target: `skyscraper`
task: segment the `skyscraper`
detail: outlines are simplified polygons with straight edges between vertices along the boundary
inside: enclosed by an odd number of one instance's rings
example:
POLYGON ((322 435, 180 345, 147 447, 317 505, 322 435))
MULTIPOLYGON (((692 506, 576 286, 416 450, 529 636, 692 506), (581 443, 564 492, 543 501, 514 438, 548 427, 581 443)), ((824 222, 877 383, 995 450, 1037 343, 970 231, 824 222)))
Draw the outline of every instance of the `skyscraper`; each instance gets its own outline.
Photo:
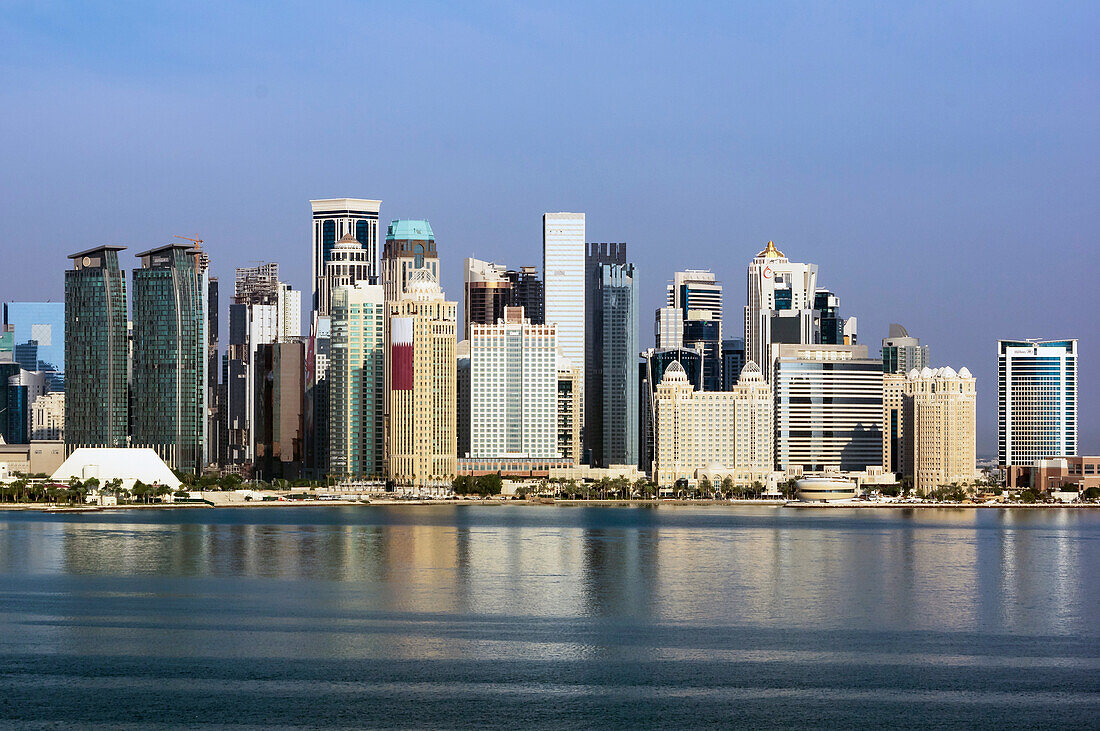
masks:
POLYGON ((45 373, 51 391, 64 390, 64 353, 65 343, 64 332, 65 310, 63 302, 6 302, 3 307, 5 325, 13 334, 13 360, 29 371, 40 371, 45 373))
POLYGON ((205 309, 206 284, 191 244, 169 244, 140 253, 141 266, 133 274, 132 440, 134 446, 153 448, 172 469, 191 474, 202 473, 207 418, 205 403, 207 356, 205 309))
POLYGON ((312 309, 327 316, 328 304, 321 294, 323 286, 322 280, 326 272, 326 263, 332 250, 344 236, 350 234, 363 246, 369 266, 367 279, 372 283, 377 283, 378 239, 378 219, 381 201, 377 200, 346 198, 310 200, 313 212, 312 309))
POLYGON ((508 307, 500 321, 491 325, 472 324, 470 342, 470 458, 477 460, 545 461, 558 459, 558 394, 557 341, 555 324, 533 325, 524 316, 522 308, 508 307))
POLYGON ((722 340, 722 356, 723 360, 722 375, 723 379, 722 390, 729 391, 733 390, 746 363, 745 356, 745 344, 743 338, 731 338, 722 340))
POLYGON ((633 264, 626 261, 626 243, 588 243, 586 263, 585 388, 585 420, 584 441, 590 464, 602 467, 637 463, 638 385, 636 376, 638 295, 633 264))
POLYGON ((678 348, 683 347, 684 335, 684 324, 683 313, 679 308, 672 306, 667 306, 656 309, 654 330, 655 338, 655 345, 656 349, 678 348))
MULTIPOLYGON (((712 272, 704 270, 689 270, 675 273, 672 282, 667 285, 667 306, 679 310, 682 322, 682 347, 697 349, 704 357, 703 389, 710 391, 718 391, 723 389, 722 368, 722 287, 712 272)), ((666 340, 670 342, 668 347, 679 347, 672 344, 675 333, 660 333, 663 348, 666 340)), ((662 317, 662 311, 658 309, 658 318, 662 317)), ((658 327, 663 326, 659 318, 658 327)))
POLYGON ((384 339, 385 305, 382 285, 360 283, 337 286, 332 293, 332 334, 329 366, 330 392, 329 427, 329 475, 379 479, 383 478, 384 450, 383 418, 384 390, 384 339))
POLYGON ((745 358, 757 362, 767 382, 772 381, 775 357, 773 345, 786 344, 809 344, 815 342, 815 323, 814 304, 818 267, 813 264, 793 263, 769 241, 766 248, 754 257, 748 268, 747 303, 745 307, 745 358))
POLYGON ((921 370, 912 369, 904 378, 903 474, 913 477, 913 488, 920 493, 955 483, 967 483, 976 478, 975 380, 965 366, 957 372, 950 367, 931 369, 926 366, 921 370))
POLYGON ((581 440, 581 370, 562 356, 559 349, 557 364, 557 447, 562 459, 568 464, 575 465, 580 463, 582 449, 581 440))
POLYGON ((467 257, 464 261, 464 339, 470 339, 471 324, 495 325, 504 315, 504 308, 509 305, 511 300, 512 282, 508 279, 506 267, 489 262, 467 257))
POLYGON ((439 278, 438 259, 434 234, 428 220, 394 220, 389 224, 382 259, 382 283, 387 301, 399 301, 414 271, 426 269, 437 282, 439 278))
POLYGON ((818 334, 817 341, 822 344, 851 345, 857 344, 857 319, 853 317, 844 318, 840 314, 840 301, 838 296, 828 289, 819 288, 815 290, 814 301, 814 309, 817 314, 817 328, 818 334))
POLYGON ((320 278, 319 300, 326 304, 320 314, 327 314, 332 291, 337 287, 362 282, 370 284, 375 282, 373 273, 377 264, 370 259, 370 255, 367 248, 350 233, 344 235, 329 252, 324 271, 324 276, 320 278))
POLYGON ((545 323, 556 324, 559 344, 564 357, 581 370, 581 384, 584 388, 586 303, 585 288, 586 255, 585 236, 585 214, 560 212, 543 214, 543 245, 544 309, 545 323))
POLYGON ((860 472, 870 466, 880 467, 883 463, 883 377, 880 359, 869 359, 866 346, 810 345, 785 344, 778 347, 774 387, 776 439, 776 468, 780 470, 799 468, 808 473, 818 473, 831 469, 860 472))
POLYGON ((1020 341, 998 340, 998 463, 1004 467, 1022 466, 1031 467, 1036 461, 1061 456, 1076 456, 1078 446, 1077 339, 1051 341, 1035 340, 1020 341))
POLYGON ((511 285, 507 306, 523 307, 527 317, 533 325, 540 325, 545 323, 544 312, 544 294, 543 283, 539 276, 537 266, 523 266, 517 269, 507 269, 505 276, 511 285))
POLYGON ((119 266, 118 253, 126 247, 103 245, 69 256, 75 266, 65 275, 65 353, 67 396, 65 406, 65 426, 66 454, 80 447, 126 447, 128 432, 128 352, 126 286, 123 273, 119 266))
POLYGON ((253 355, 255 365, 253 433, 254 450, 253 475, 262 480, 283 479, 293 480, 301 478, 303 463, 304 394, 302 381, 304 369, 304 345, 300 337, 289 341, 285 340, 257 345, 253 355))
POLYGON ((650 348, 640 354, 641 360, 638 366, 639 377, 639 457, 638 466, 640 470, 650 473, 654 457, 655 425, 654 421, 656 389, 661 382, 665 372, 674 362, 679 364, 684 370, 690 384, 697 390, 703 390, 703 354, 693 348, 650 348))
POLYGON ((456 414, 456 356, 457 302, 447 300, 430 270, 418 269, 410 274, 400 300, 387 300, 386 345, 385 463, 387 477, 398 483, 431 488, 447 488, 456 473, 457 461, 456 414))
POLYGON ((911 337, 903 326, 893 322, 889 327, 889 336, 882 340, 882 357, 884 373, 898 373, 905 374, 914 369, 919 371, 929 366, 929 351, 928 346, 921 346, 918 338, 911 337))

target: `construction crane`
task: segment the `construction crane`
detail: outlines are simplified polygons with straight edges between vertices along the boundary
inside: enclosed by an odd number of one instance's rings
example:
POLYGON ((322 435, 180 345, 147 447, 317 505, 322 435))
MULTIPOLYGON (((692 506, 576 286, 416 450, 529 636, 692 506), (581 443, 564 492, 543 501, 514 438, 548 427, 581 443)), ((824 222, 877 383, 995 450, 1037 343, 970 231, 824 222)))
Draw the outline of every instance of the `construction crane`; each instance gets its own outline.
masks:
POLYGON ((195 259, 200 271, 205 271, 209 266, 209 259, 205 252, 202 251, 201 246, 205 241, 201 239, 179 235, 174 235, 174 237, 190 241, 195 245, 195 259))

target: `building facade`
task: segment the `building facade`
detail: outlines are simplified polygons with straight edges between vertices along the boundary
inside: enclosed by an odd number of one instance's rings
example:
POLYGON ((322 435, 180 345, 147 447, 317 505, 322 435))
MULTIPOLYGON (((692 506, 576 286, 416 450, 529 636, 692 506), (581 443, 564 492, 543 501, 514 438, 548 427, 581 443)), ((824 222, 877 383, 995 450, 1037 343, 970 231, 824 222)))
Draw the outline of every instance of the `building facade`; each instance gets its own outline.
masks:
POLYGON ((522 308, 508 307, 500 321, 492 325, 472 324, 470 341, 470 457, 476 460, 495 459, 542 461, 558 459, 558 401, 557 334, 555 324, 533 325, 524 317, 522 308))
POLYGON ((654 460, 655 420, 655 406, 656 388, 662 381, 665 371, 674 363, 678 363, 685 372, 689 383, 697 390, 703 390, 703 354, 694 349, 682 348, 666 348, 656 349, 650 348, 640 354, 639 373, 639 459, 638 468, 649 474, 654 460))
POLYGON ((202 474, 207 418, 205 405, 207 354, 205 307, 206 283, 191 245, 172 244, 139 253, 141 267, 133 271, 132 445, 153 449, 172 469, 185 473, 202 474))
POLYGON ((511 285, 509 306, 523 307, 526 317, 535 325, 545 324, 544 309, 544 292, 543 283, 539 276, 537 266, 523 266, 517 269, 508 269, 505 275, 511 285))
POLYGON ((323 280, 331 251, 344 236, 351 234, 363 247, 368 268, 366 279, 371 283, 378 283, 378 223, 381 200, 346 198, 327 199, 311 200, 313 222, 312 269, 312 309, 323 315, 328 314, 328 303, 321 293, 324 287, 323 280))
POLYGON ((1062 456, 1076 456, 1078 447, 1077 339, 1045 341, 1037 340, 1018 341, 998 340, 998 461, 1001 466, 1031 465, 1039 460, 1062 456))
POLYGON ((705 270, 689 270, 675 273, 672 282, 667 285, 667 306, 678 309, 681 317, 682 337, 681 343, 672 346, 673 337, 661 337, 661 348, 667 340, 670 344, 666 347, 683 347, 692 348, 703 354, 703 389, 710 391, 723 390, 722 318, 723 314, 722 298, 723 288, 712 272, 705 270))
POLYGON ((722 390, 729 391, 737 384, 740 375, 746 364, 745 355, 745 346, 743 338, 729 338, 722 341, 722 390))
POLYGON ((304 452, 304 395, 303 382, 305 346, 301 338, 259 345, 255 351, 254 414, 254 447, 253 476, 265 480, 282 479, 293 480, 301 478, 303 472, 304 452))
POLYGON ((744 485, 766 480, 772 471, 772 393, 754 362, 746 366, 734 391, 726 392, 696 391, 678 361, 665 370, 654 399, 655 425, 654 461, 651 467, 654 480, 661 486, 671 486, 682 480, 690 481, 703 477, 719 481, 729 477, 735 484, 744 485))
POLYGON ((929 346, 921 346, 918 338, 911 337, 903 326, 893 322, 889 327, 889 336, 882 340, 882 347, 881 351, 884 373, 907 374, 915 368, 918 372, 929 366, 929 346))
POLYGON ((126 285, 117 254, 126 247, 107 245, 70 255, 74 268, 65 272, 65 357, 67 397, 65 405, 66 455, 80 447, 126 447, 128 442, 129 405, 128 398, 128 351, 126 285))
POLYGON ((791 262, 770 240, 765 248, 755 256, 748 267, 744 330, 745 358, 757 363, 766 379, 770 382, 774 372, 775 355, 773 345, 814 343, 815 337, 815 321, 814 304, 818 269, 816 265, 791 262))
POLYGON ((463 336, 465 340, 470 338, 472 324, 495 325, 504 315, 504 308, 511 303, 512 282, 508 279, 506 267, 494 263, 467 257, 464 261, 464 298, 463 307, 464 323, 463 336))
POLYGON ((400 300, 414 272, 426 269, 435 280, 439 280, 439 268, 434 232, 427 220, 393 220, 388 228, 382 259, 382 282, 387 303, 400 300))
POLYGON ((410 275, 400 300, 387 301, 386 340, 385 464, 387 477, 397 483, 429 488, 447 489, 457 472, 456 409, 456 354, 457 302, 447 301, 430 269, 419 269, 410 275))
MULTIPOLYGON (((582 372, 581 388, 584 388, 586 303, 585 288, 586 257, 585 234, 585 213, 558 212, 543 214, 543 241, 544 313, 546 323, 556 324, 559 342, 563 356, 582 372)), ((582 432, 584 418, 582 413, 582 432)))
POLYGON ((926 367, 920 371, 911 370, 905 380, 904 437, 905 475, 912 476, 914 489, 920 494, 942 486, 971 483, 976 477, 976 381, 965 366, 957 372, 949 367, 934 369, 926 367))
POLYGON ((605 467, 614 464, 637 464, 638 384, 635 373, 638 349, 637 334, 638 295, 633 264, 626 262, 626 243, 588 243, 586 265, 585 388, 585 416, 584 443, 590 466, 605 467))
POLYGON ((53 441, 64 440, 65 396, 64 392, 50 392, 36 399, 32 405, 31 432, 30 437, 32 441, 39 441, 46 440, 53 441))
POLYGON ((330 382, 329 437, 329 475, 381 479, 384 475, 383 405, 385 396, 384 360, 385 300, 382 286, 362 283, 340 286, 333 290, 331 313, 332 332, 329 368, 330 382))
POLYGON ((64 391, 64 360, 65 340, 64 335, 65 311, 64 302, 8 302, 3 304, 3 320, 5 328, 12 334, 12 346, 13 360, 18 363, 26 370, 46 373, 52 391, 64 391))
POLYGON ((571 465, 580 464, 582 455, 581 432, 581 416, 582 412, 581 399, 581 369, 575 366, 562 356, 559 351, 557 362, 557 448, 562 460, 571 465))
POLYGON ((773 379, 775 401, 776 455, 775 463, 778 470, 800 470, 805 473, 819 473, 832 470, 856 472, 872 467, 880 470, 883 463, 883 374, 880 360, 869 358, 866 346, 812 345, 788 345, 779 346, 773 379))
POLYGON ((330 251, 326 262, 318 296, 320 301, 326 303, 324 313, 329 313, 331 294, 337 287, 355 284, 359 282, 370 283, 377 264, 371 261, 368 249, 351 234, 345 234, 330 251))

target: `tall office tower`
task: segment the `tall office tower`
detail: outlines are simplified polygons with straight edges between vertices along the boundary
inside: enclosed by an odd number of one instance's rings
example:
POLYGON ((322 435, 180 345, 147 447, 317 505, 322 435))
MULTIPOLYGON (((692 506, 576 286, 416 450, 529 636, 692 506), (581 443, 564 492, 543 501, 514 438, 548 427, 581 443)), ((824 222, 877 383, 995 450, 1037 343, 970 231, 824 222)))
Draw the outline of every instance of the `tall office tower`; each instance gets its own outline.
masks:
POLYGON ((278 338, 279 342, 287 342, 293 339, 301 337, 301 292, 293 289, 287 282, 279 282, 277 290, 278 324, 279 331, 278 338))
POLYGON ((742 337, 722 340, 722 356, 723 362, 722 373, 723 379, 722 390, 731 391, 738 381, 740 375, 746 364, 745 355, 745 344, 742 337))
POLYGON ((678 307, 666 306, 655 310, 655 345, 656 349, 678 348, 683 347, 684 337, 684 324, 683 313, 678 307))
POLYGON ((814 301, 814 309, 817 313, 818 342, 822 344, 849 345, 857 345, 857 321, 855 317, 844 318, 840 316, 840 301, 838 296, 828 289, 819 288, 815 290, 814 301))
POLYGON ((633 264, 626 261, 626 243, 588 243, 586 262, 585 387, 585 419, 584 442, 590 464, 601 467, 637 463, 638 384, 636 380, 638 295, 633 264))
POLYGON ((1078 380, 1077 339, 1051 341, 1033 340, 1022 341, 998 340, 998 462, 1003 467, 1022 466, 1031 467, 1036 461, 1061 456, 1076 456, 1078 431, 1078 380))
MULTIPOLYGON (((712 272, 704 270, 689 270, 675 273, 672 282, 667 285, 667 306, 677 308, 681 314, 683 330, 682 347, 694 348, 704 354, 704 390, 722 391, 722 287, 712 272)), ((670 347, 678 347, 670 339, 670 347)))
POLYGON ((254 449, 253 476, 265 480, 282 479, 293 480, 301 478, 304 454, 304 400, 303 379, 305 346, 300 337, 290 341, 259 344, 253 354, 255 364, 253 438, 254 449))
POLYGON ((654 480, 660 485, 672 485, 680 479, 692 480, 706 477, 715 482, 728 477, 741 486, 766 479, 771 471, 772 424, 771 391, 754 362, 746 366, 734 391, 726 392, 696 391, 682 366, 675 361, 665 371, 657 387, 654 402, 655 418, 654 460, 651 467, 654 480))
POLYGON ((656 387, 661 383, 664 373, 672 363, 678 362, 684 370, 689 381, 696 390, 703 390, 703 354, 694 349, 680 348, 652 348, 640 353, 639 372, 639 417, 638 421, 639 441, 639 455, 638 466, 640 470, 650 473, 654 457, 654 401, 656 394, 656 387))
POLYGON ((573 465, 580 464, 581 455, 581 370, 562 356, 559 349, 557 364, 557 448, 563 460, 573 465))
POLYGON ((331 293, 336 287, 355 284, 359 282, 376 283, 371 277, 376 265, 370 258, 367 248, 351 234, 345 234, 329 252, 324 268, 324 273, 320 280, 317 299, 325 305, 320 314, 328 314, 331 293))
POLYGON ((30 437, 32 441, 47 440, 64 440, 64 415, 65 394, 61 392, 49 392, 35 400, 32 406, 31 429, 30 437))
POLYGON ((323 295, 323 280, 326 274, 326 265, 332 251, 340 240, 349 234, 362 245, 368 266, 366 279, 371 283, 378 283, 378 220, 381 201, 364 199, 337 198, 331 199, 310 200, 313 214, 312 309, 323 315, 328 315, 328 303, 323 295))
POLYGON ((0 435, 8 444, 25 444, 30 441, 33 422, 34 407, 47 393, 49 385, 44 371, 29 371, 22 368, 18 362, 0 363, 0 435))
POLYGON ((906 475, 906 397, 908 386, 908 374, 884 372, 883 385, 883 469, 902 477, 906 475))
POLYGON ((470 329, 470 456, 473 460, 523 462, 558 460, 558 400, 557 337, 555 324, 533 325, 524 316, 522 308, 508 307, 501 320, 491 325, 474 323, 470 329))
POLYGON ((80 447, 126 447, 129 419, 128 396, 128 350, 126 288, 124 275, 119 266, 118 253, 126 247, 106 245, 71 255, 75 267, 65 273, 65 356, 66 378, 65 433, 67 454, 80 447))
POLYGON ((893 322, 889 328, 889 336, 882 340, 882 347, 881 351, 884 373, 896 373, 905 374, 914 369, 919 371, 929 366, 929 350, 927 345, 921 346, 918 338, 911 337, 903 326, 893 322))
MULTIPOLYGON (((585 213, 543 213, 544 318, 546 323, 557 325, 558 338, 563 356, 582 372, 581 388, 585 386, 585 280, 586 263, 585 228, 585 213)), ((583 432, 586 417, 582 412, 581 419, 583 432)), ((582 410, 585 403, 582 395, 582 410)))
POLYGON ((464 339, 470 339, 471 324, 495 325, 504 315, 504 308, 511 305, 512 283, 508 278, 505 266, 468 257, 464 261, 464 339))
POLYGON ((223 444, 221 448, 223 465, 235 469, 241 469, 255 460, 256 435, 252 427, 257 410, 256 391, 257 373, 267 364, 256 361, 256 352, 259 346, 280 342, 284 333, 293 329, 293 307, 280 307, 280 292, 284 304, 288 301, 286 285, 278 280, 278 264, 262 262, 258 267, 237 268, 234 301, 229 307, 229 338, 223 370, 224 412, 223 444))
POLYGON ((330 309, 332 330, 329 366, 329 474, 335 476, 378 479, 383 478, 384 437, 383 433, 384 371, 384 336, 385 304, 382 286, 360 282, 340 286, 333 289, 330 309))
POLYGON ((456 433, 457 455, 461 458, 469 458, 471 445, 471 398, 470 343, 468 339, 457 342, 456 349, 456 433))
POLYGON ((524 266, 517 269, 510 269, 505 272, 505 276, 511 284, 510 296, 507 306, 523 307, 527 318, 535 325, 545 324, 544 311, 544 292, 543 283, 538 274, 538 268, 534 266, 524 266))
POLYGON ((329 470, 329 450, 330 446, 329 425, 330 392, 329 385, 329 364, 331 349, 331 318, 314 312, 312 316, 310 335, 306 341, 305 411, 306 417, 305 458, 307 474, 314 479, 323 479, 329 470))
POLYGON ((456 356, 457 302, 447 300, 430 270, 420 268, 410 275, 400 300, 387 301, 386 336, 386 402, 385 407, 386 475, 400 484, 410 484, 422 487, 447 488, 456 473, 456 356))
POLYGON ((205 399, 207 356, 205 308, 206 285, 191 245, 170 244, 140 253, 141 268, 133 270, 132 444, 152 448, 175 471, 195 474, 202 473, 205 441, 206 418, 205 399))
POLYGON ((387 301, 399 301, 415 271, 423 269, 429 271, 433 279, 439 280, 438 258, 434 234, 428 220, 394 220, 389 224, 382 259, 382 283, 387 301))
POLYGON ((769 241, 767 247, 754 257, 748 268, 747 304, 745 308, 745 338, 746 359, 756 362, 768 383, 772 381, 776 353, 780 344, 809 344, 815 341, 815 313, 813 308, 818 268, 813 264, 793 263, 769 241))
POLYGON ((949 367, 933 369, 926 367, 921 370, 911 369, 904 382, 904 474, 913 477, 913 488, 921 493, 943 486, 974 481, 976 475, 975 380, 965 366, 957 372, 949 367))
POLYGON ((219 281, 217 277, 207 276, 207 294, 205 304, 207 309, 205 381, 206 421, 206 440, 204 464, 218 464, 222 453, 221 440, 224 433, 223 423, 224 407, 219 376, 221 370, 219 344, 219 281))
POLYGON ((818 473, 831 469, 858 471, 883 464, 883 377, 880 359, 868 358, 867 346, 813 345, 785 345, 778 346, 775 382, 776 467, 780 470, 801 468, 805 473, 818 473))
POLYGON ((13 360, 21 365, 25 370, 45 373, 50 391, 64 391, 64 352, 65 344, 64 331, 65 311, 63 302, 8 302, 3 305, 4 325, 12 334, 12 350, 13 360))

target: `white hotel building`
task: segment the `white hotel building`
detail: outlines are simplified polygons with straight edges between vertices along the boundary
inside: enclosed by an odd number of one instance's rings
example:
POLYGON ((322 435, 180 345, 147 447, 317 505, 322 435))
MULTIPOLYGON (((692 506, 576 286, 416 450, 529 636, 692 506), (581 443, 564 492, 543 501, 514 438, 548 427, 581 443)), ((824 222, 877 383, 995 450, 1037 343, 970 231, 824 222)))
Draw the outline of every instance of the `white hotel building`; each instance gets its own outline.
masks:
POLYGON ((1001 466, 1032 466, 1036 461, 1063 456, 1076 456, 1078 447, 1077 339, 1053 341, 1014 341, 1002 340, 998 342, 998 461, 1001 466))
POLYGON ((561 459, 558 443, 558 328, 555 324, 534 325, 527 320, 522 307, 506 307, 504 318, 493 325, 470 323, 470 460, 544 461, 561 459))

